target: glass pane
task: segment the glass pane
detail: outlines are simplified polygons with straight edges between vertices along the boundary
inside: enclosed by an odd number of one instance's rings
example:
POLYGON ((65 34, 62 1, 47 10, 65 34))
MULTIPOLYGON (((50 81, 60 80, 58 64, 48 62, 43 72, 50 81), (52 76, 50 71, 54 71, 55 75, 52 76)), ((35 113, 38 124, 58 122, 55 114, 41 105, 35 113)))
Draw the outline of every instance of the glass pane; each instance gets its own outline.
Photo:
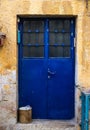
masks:
POLYGON ((23 49, 23 57, 30 57, 30 48, 26 46, 24 46, 23 49))
POLYGON ((30 42, 30 34, 24 33, 23 36, 23 44, 29 44, 30 42))
POLYGON ((49 36, 50 36, 49 39, 49 44, 51 45, 55 44, 55 34, 54 33, 50 33, 49 36))
POLYGON ((36 42, 36 33, 30 33, 30 42, 31 44, 35 44, 36 42))
POLYGON ((39 44, 43 45, 44 43, 44 34, 43 33, 40 33, 36 34, 37 39, 36 39, 38 44, 39 44))
POLYGON ((70 32, 70 20, 64 20, 64 30, 70 32))
POLYGON ((24 46, 23 49, 23 57, 28 57, 26 58, 31 57, 44 57, 44 47, 42 46, 37 47, 35 46, 30 47, 24 46))
POLYGON ((70 45, 70 33, 65 33, 63 34, 64 38, 63 37, 64 40, 64 44, 66 45, 70 45))
POLYGON ((55 30, 60 31, 62 31, 63 27, 63 21, 61 20, 53 20, 49 22, 49 25, 50 31, 54 31, 55 33, 55 30))
POLYGON ((63 47, 57 46, 59 47, 50 46, 49 49, 49 57, 63 57, 63 47))
POLYGON ((30 21, 24 21, 23 26, 23 31, 27 32, 30 28, 30 21))
POLYGON ((44 38, 43 33, 24 33, 23 36, 23 44, 39 44, 43 45, 44 44, 44 40, 43 42, 44 38))
POLYGON ((64 57, 70 57, 70 47, 64 47, 64 57))
POLYGON ((56 41, 58 44, 62 44, 63 42, 63 35, 65 34, 61 33, 57 33, 56 37, 56 41))
POLYGON ((63 35, 65 34, 61 33, 50 33, 50 36, 49 41, 50 45, 54 45, 55 43, 58 44, 62 44, 64 42, 63 39, 63 35))
POLYGON ((44 22, 42 21, 24 21, 23 28, 23 29, 25 32, 30 31, 37 32, 35 31, 43 32, 44 30, 44 22))

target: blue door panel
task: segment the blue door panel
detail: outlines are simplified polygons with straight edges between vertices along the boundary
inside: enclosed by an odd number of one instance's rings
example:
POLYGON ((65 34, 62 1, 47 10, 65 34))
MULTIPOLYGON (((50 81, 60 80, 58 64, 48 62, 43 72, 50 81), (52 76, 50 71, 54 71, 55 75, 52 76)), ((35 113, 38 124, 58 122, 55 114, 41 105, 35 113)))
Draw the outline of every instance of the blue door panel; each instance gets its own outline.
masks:
POLYGON ((49 79, 48 80, 48 118, 52 118, 52 120, 54 116, 54 119, 70 119, 74 117, 74 90, 73 92, 74 88, 74 77, 72 76, 73 74, 73 64, 71 59, 69 58, 64 59, 66 58, 62 59, 52 59, 54 60, 50 59, 48 62, 48 69, 49 67, 50 71, 55 72, 55 75, 51 74, 49 79))
POLYGON ((47 73, 46 68, 45 61, 43 59, 39 60, 40 59, 36 60, 38 59, 34 60, 22 60, 22 89, 23 87, 22 93, 23 97, 22 102, 23 105, 31 105, 33 110, 32 112, 33 116, 33 118, 46 118, 47 114, 46 108, 47 104, 46 106, 47 101, 46 96, 47 98, 47 75, 46 77, 47 73))

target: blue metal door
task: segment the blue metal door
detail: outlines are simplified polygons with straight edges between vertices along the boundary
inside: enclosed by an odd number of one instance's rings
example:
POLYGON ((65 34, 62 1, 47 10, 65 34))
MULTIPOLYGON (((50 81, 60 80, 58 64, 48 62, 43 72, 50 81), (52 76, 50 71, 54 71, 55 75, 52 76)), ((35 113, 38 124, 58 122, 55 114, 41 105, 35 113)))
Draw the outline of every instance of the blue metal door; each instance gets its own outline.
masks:
POLYGON ((59 18, 54 19, 48 18, 38 19, 32 18, 34 19, 22 19, 20 23, 19 24, 19 30, 20 34, 18 35, 20 44, 19 45, 19 106, 31 105, 33 110, 33 118, 48 119, 70 119, 74 117, 74 20, 72 19, 57 19, 59 18))

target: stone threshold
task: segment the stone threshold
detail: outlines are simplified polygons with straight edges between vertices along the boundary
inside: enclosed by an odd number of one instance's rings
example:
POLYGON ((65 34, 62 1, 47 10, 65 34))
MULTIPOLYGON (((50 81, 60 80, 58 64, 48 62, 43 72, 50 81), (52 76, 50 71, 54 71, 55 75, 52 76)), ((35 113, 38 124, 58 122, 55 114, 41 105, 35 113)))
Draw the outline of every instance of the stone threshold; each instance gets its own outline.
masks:
POLYGON ((13 128, 13 130, 79 130, 74 120, 65 121, 67 120, 64 121, 60 120, 41 120, 37 119, 39 120, 32 120, 32 122, 28 124, 17 123, 13 128))

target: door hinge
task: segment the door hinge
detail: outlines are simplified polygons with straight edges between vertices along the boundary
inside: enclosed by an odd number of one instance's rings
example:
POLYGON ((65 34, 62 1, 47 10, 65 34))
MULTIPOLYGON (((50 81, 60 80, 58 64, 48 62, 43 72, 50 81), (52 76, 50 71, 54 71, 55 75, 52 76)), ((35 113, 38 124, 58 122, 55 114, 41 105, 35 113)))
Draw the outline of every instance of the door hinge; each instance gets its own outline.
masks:
POLYGON ((17 41, 19 45, 21 41, 21 36, 20 38, 21 33, 19 29, 18 31, 18 35, 17 38, 18 36, 17 41))

